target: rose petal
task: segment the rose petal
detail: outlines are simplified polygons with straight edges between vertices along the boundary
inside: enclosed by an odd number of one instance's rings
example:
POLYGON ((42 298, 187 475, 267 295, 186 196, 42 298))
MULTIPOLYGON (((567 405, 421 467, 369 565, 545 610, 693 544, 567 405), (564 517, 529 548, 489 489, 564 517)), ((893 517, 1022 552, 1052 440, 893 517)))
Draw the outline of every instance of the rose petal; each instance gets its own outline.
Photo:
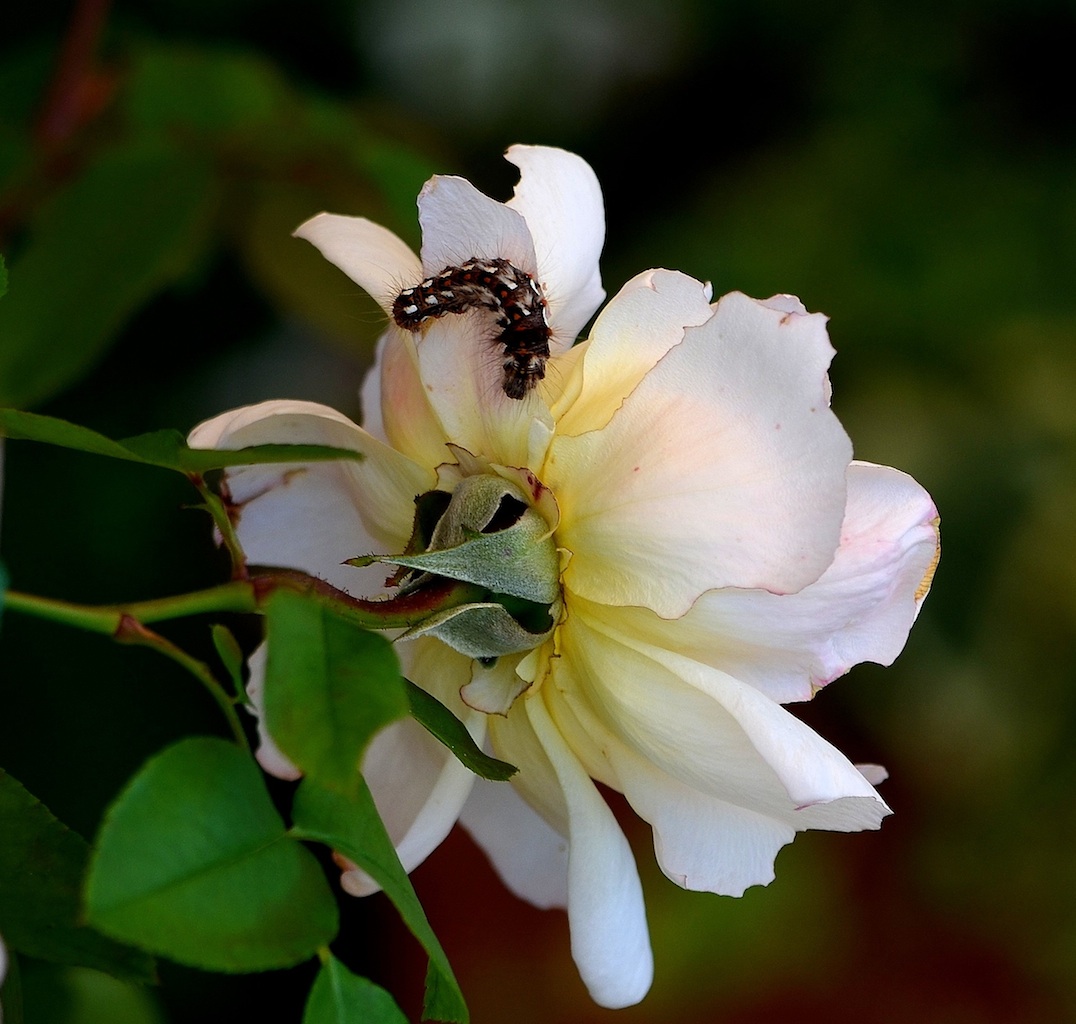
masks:
POLYGON ((884 782, 889 778, 889 774, 886 768, 882 765, 867 763, 856 764, 857 769, 872 786, 877 786, 884 782))
POLYGON ((487 854, 504 883, 515 895, 543 909, 566 907, 568 898, 568 842, 558 833, 520 797, 511 784, 478 779, 462 811, 460 822, 487 854))
MULTIPOLYGON (((363 763, 363 772, 404 869, 410 873, 442 842, 451 830, 471 790, 475 776, 413 719, 405 719, 382 730, 372 742, 363 763)), ((380 890, 378 884, 361 869, 352 865, 341 874, 341 887, 352 896, 364 896, 380 890)), ((477 743, 482 741, 482 716, 473 712, 466 722, 477 743)))
MULTIPOLYGON (((372 793, 376 805, 403 866, 410 873, 446 838, 468 797, 475 776, 413 719, 403 719, 378 732, 364 755, 362 771, 372 793)), ((467 712, 454 694, 471 673, 469 661, 427 640, 399 646, 406 675, 421 681, 463 721, 478 745, 485 737, 485 716, 467 712)), ((249 658, 250 675, 247 688, 258 723, 260 743, 255 756, 265 772, 286 780, 297 780, 302 774, 281 752, 264 725, 261 709, 267 645, 261 644, 249 658)), ((372 877, 339 854, 336 859, 342 869, 341 887, 352 896, 366 896, 381 889, 372 877)))
MULTIPOLYGON (((416 346, 419 374, 425 397, 443 431, 455 444, 495 461, 517 466, 527 466, 534 418, 545 421, 551 434, 553 424, 536 389, 522 400, 509 399, 503 390, 503 350, 497 342, 497 329, 489 310, 479 309, 426 322, 416 346)), ((519 213, 487 197, 462 178, 436 175, 425 185, 418 200, 423 234, 423 264, 430 275, 474 257, 504 259, 533 276, 538 272, 528 226, 519 213)), ((407 382, 408 393, 413 393, 413 384, 407 382)))
POLYGON ((526 710, 527 699, 516 701, 506 716, 493 716, 488 719, 489 740, 494 756, 513 764, 518 770, 509 783, 520 795, 559 835, 569 835, 569 812, 556 774, 545 751, 534 730, 526 710))
MULTIPOLYGON (((390 338, 395 339, 409 337, 408 332, 390 330, 385 331, 379 338, 375 346, 374 361, 364 378, 360 388, 360 399, 361 411, 360 424, 364 430, 381 442, 391 445, 386 432, 382 408, 382 379, 390 338)), ((411 387, 421 391, 416 369, 409 374, 412 382, 411 387)))
POLYGON ((501 657, 492 665, 488 667, 475 663, 470 681, 460 689, 460 697, 467 706, 487 714, 507 715, 518 696, 529 686, 529 682, 518 675, 515 669, 516 659, 501 657))
POLYGON ((528 717, 556 775, 567 805, 569 846, 568 865, 568 910, 573 958, 594 1001, 612 1009, 636 1004, 646 995, 652 981, 653 965, 641 888, 632 852, 612 813, 582 766, 569 750, 540 698, 524 701, 528 717))
MULTIPOLYGON (((763 591, 729 589, 707 592, 679 619, 667 620, 644 608, 618 608, 615 620, 618 629, 643 641, 705 663, 754 686, 779 703, 810 699, 820 687, 864 660, 889 665, 902 650, 925 593, 924 583, 937 557, 936 509, 928 494, 911 478, 895 469, 854 462, 848 469, 848 503, 839 546, 832 564, 818 581, 795 594, 780 596, 763 591)), ((593 615, 603 616, 601 609, 587 605, 593 615)))
POLYGON ((439 274, 448 267, 455 267, 472 258, 492 259, 501 258, 534 277, 538 271, 531 233, 523 217, 516 211, 482 193, 463 177, 436 175, 424 185, 418 197, 419 219, 422 230, 422 264, 426 277, 439 274))
POLYGON ((247 709, 256 717, 259 744, 255 753, 256 759, 265 772, 277 778, 287 781, 295 781, 301 777, 302 773, 281 751, 266 728, 263 710, 263 700, 267 654, 267 645, 263 641, 251 654, 248 659, 249 676, 245 690, 251 702, 247 709))
POLYGON ((815 581, 831 563, 838 542, 845 501, 845 472, 852 455, 850 441, 827 405, 826 369, 832 354, 821 315, 782 314, 742 295, 724 296, 709 322, 694 328, 655 365, 601 430, 553 440, 543 477, 562 505, 563 518, 557 541, 574 554, 564 574, 565 587, 579 595, 611 605, 643 605, 670 619, 684 614, 703 591, 728 586, 760 588, 780 593, 794 592, 815 581))
POLYGON ((447 435, 431 404, 421 378, 415 337, 406 331, 390 329, 378 341, 374 364, 364 380, 362 390, 363 426, 372 434, 422 466, 436 466, 450 458, 446 443, 447 435))
POLYGON ((659 769, 688 786, 723 801, 760 812, 798 828, 830 828, 852 830, 877 827, 888 809, 856 768, 830 744, 761 692, 705 665, 617 632, 608 622, 577 609, 562 626, 561 657, 556 670, 569 674, 558 686, 592 735, 606 728, 659 769))
POLYGON ((490 336, 484 313, 480 311, 445 318, 430 325, 418 343, 419 368, 427 398, 445 433, 458 446, 500 464, 520 467, 529 466, 535 420, 545 424, 550 436, 553 428, 552 419, 537 388, 521 400, 510 399, 503 391, 502 351, 490 336))
POLYGON ((371 537, 377 550, 401 550, 412 530, 414 496, 432 488, 436 475, 382 443, 335 410, 309 402, 273 401, 234 410, 198 425, 188 437, 191 447, 235 449, 264 443, 323 444, 362 452, 364 459, 300 464, 282 464, 236 468, 227 473, 233 497, 241 506, 239 537, 252 560, 267 564, 291 566, 337 578, 342 571, 339 563, 364 551, 371 537))
POLYGON ((569 347, 606 296, 600 280, 599 261, 605 238, 604 206, 600 185, 591 167, 578 156, 557 148, 515 145, 507 149, 506 158, 521 169, 521 179, 507 205, 524 217, 533 240, 541 286, 547 302, 549 322, 555 331, 550 347, 554 349, 569 347))
POLYGON ((685 327, 702 325, 713 316, 707 287, 684 274, 652 269, 628 282, 602 312, 595 323, 588 341, 578 347, 581 351, 563 388, 565 399, 553 407, 559 436, 576 435, 603 428, 638 383, 671 348, 683 340, 685 327))
MULTIPOLYGON (((927 492, 908 475, 886 467, 853 462, 848 471, 848 503, 839 546, 832 564, 817 582, 795 594, 779 596, 757 591, 719 591, 704 595, 681 623, 699 641, 708 633, 717 659, 702 658, 782 702, 810 699, 817 690, 863 660, 889 666, 903 648, 925 593, 923 583, 934 566, 938 552, 937 511, 927 492)), ((695 643, 689 640, 680 652, 695 657, 695 643)))
POLYGON ((621 743, 610 747, 610 758, 623 783, 625 794, 636 812, 653 826, 657 859, 665 875, 685 889, 740 897, 749 886, 767 884, 774 879, 774 860, 779 849, 794 839, 796 831, 790 824, 756 811, 717 799, 678 782, 621 743))
POLYGON ((373 297, 391 317, 393 301, 402 289, 423 280, 421 263, 410 247, 391 231, 364 218, 325 213, 321 213, 306 221, 293 232, 294 236, 311 242, 329 260, 373 297))

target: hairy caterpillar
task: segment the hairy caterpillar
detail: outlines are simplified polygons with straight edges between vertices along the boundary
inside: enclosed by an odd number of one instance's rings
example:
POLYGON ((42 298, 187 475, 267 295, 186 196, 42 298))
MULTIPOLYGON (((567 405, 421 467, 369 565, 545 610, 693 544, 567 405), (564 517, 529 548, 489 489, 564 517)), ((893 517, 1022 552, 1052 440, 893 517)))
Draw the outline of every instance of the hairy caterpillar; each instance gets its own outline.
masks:
POLYGON ((538 285, 530 275, 503 259, 472 258, 456 266, 448 266, 439 274, 401 292, 393 303, 393 317, 397 325, 412 332, 418 331, 427 320, 476 308, 490 309, 496 316, 496 323, 500 331, 495 340, 504 347, 502 388, 509 398, 520 400, 544 378, 551 331, 546 320, 546 303, 538 285))

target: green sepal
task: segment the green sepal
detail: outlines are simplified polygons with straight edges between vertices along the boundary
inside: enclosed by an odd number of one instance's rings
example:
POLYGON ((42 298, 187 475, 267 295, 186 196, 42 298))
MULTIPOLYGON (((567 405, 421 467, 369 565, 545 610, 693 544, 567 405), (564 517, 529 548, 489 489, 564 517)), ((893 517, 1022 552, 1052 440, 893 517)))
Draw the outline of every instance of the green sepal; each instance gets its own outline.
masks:
POLYGON ((490 590, 546 605, 550 604, 558 597, 558 554, 549 536, 548 526, 537 512, 528 508, 514 524, 495 533, 482 533, 453 547, 427 551, 421 554, 380 557, 378 561, 477 584, 490 590))
POLYGON ((410 570, 408 582, 402 587, 398 597, 382 602, 387 610, 413 598, 439 581, 451 580, 481 588, 474 596, 430 610, 428 617, 411 625, 400 640, 431 634, 468 657, 486 659, 531 650, 551 637, 559 609, 559 557, 548 521, 524 500, 523 491, 500 476, 487 474, 462 478, 453 491, 446 507, 443 497, 435 503, 428 500, 435 492, 417 498, 415 524, 407 552, 398 555, 360 556, 347 562, 360 567, 380 561, 410 570), (434 513, 441 513, 430 538, 429 551, 410 551, 425 538, 434 513))
POLYGON ((410 639, 425 635, 434 636, 465 656, 478 659, 493 658, 532 650, 551 637, 555 628, 555 621, 544 608, 549 624, 548 629, 537 633, 527 630, 501 603, 485 602, 457 606, 436 614, 405 632, 399 639, 410 639))

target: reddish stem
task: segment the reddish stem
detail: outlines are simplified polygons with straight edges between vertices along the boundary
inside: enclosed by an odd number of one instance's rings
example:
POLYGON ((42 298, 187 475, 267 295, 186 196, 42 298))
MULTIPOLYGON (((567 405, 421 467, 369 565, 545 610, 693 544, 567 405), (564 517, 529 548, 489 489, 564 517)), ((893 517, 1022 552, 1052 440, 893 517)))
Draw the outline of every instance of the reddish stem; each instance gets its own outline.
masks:
POLYGON ((81 125, 97 114, 105 98, 103 78, 96 70, 97 49, 106 22, 111 0, 76 0, 75 8, 59 53, 56 70, 42 106, 35 132, 38 142, 49 150, 68 140, 81 125))

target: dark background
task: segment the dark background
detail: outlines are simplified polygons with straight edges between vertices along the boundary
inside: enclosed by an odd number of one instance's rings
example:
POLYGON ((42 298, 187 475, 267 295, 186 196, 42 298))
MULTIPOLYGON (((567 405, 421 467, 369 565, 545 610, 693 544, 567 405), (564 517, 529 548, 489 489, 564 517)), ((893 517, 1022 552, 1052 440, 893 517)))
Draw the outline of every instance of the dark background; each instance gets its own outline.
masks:
MULTIPOLYGON (((799 4, 782 0, 533 2, 82 0, 12 5, 0 31, 0 250, 9 262, 10 293, 0 301, 0 403, 65 417, 116 437, 194 423, 225 408, 271 397, 315 398, 357 417, 357 388, 383 319, 370 300, 289 231, 320 209, 371 216, 417 244, 413 197, 431 172, 463 173, 496 198, 509 196, 515 172, 499 155, 514 141, 560 145, 584 155, 603 182, 609 229, 602 271, 610 295, 639 270, 664 265, 758 297, 788 291, 832 317, 834 404, 863 459, 899 466, 923 482, 942 509, 944 553, 934 588, 903 656, 891 670, 862 665, 797 712, 857 761, 883 762, 892 775, 881 791, 896 812, 878 834, 804 834, 778 857, 777 881, 738 900, 680 892, 654 869, 647 832, 625 816, 643 870, 658 970, 653 992, 639 1008, 615 1013, 591 1006, 570 962, 564 915, 534 911, 504 893, 470 840, 457 832, 413 877, 480 1024, 543 1022, 1055 1022, 1076 1018, 1076 675, 1076 123, 1071 69, 1076 9, 1062 2, 799 4)), ((187 677, 154 655, 11 614, 0 629, 0 762, 70 826, 92 838, 105 806, 145 757, 180 735, 223 731, 213 705, 187 677)), ((91 602, 158 596, 216 582, 226 570, 181 477, 25 443, 7 444, 1 556, 17 589, 91 602)), ((168 965, 149 1001, 108 989, 109 980, 30 965, 26 985, 43 1022, 298 1020, 314 965, 254 978, 218 977, 168 965)), ((420 999, 423 959, 383 898, 348 901, 339 956, 388 986, 412 1015, 420 999)), ((207 638, 197 623, 170 634, 197 649, 207 638)))

